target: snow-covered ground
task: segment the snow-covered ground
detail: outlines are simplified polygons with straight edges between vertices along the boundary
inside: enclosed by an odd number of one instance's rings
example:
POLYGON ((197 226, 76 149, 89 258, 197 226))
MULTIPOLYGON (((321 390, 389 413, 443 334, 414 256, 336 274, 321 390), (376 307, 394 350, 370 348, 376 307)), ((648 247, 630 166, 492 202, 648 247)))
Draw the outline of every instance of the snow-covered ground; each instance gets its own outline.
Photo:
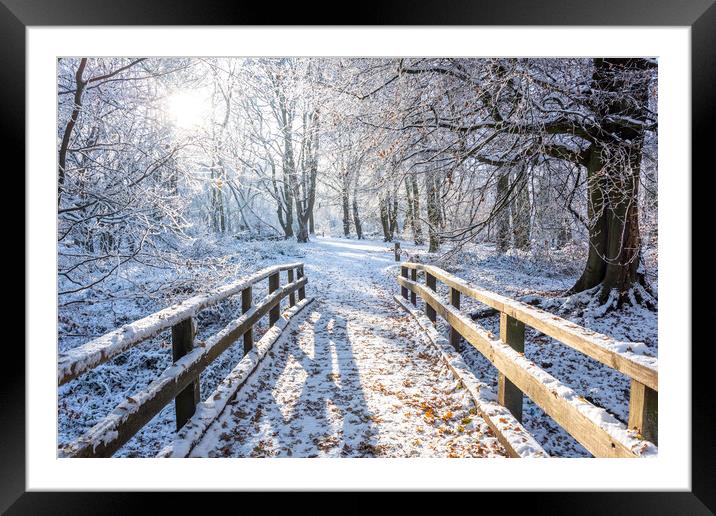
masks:
MULTIPOLYGON (((644 355, 657 356, 658 344, 657 313, 642 307, 629 306, 598 316, 588 310, 574 314, 567 310, 560 310, 559 295, 571 287, 581 272, 582 262, 578 255, 572 259, 559 251, 537 258, 532 254, 514 252, 504 255, 497 253, 492 246, 477 245, 463 249, 459 254, 438 265, 474 285, 514 298, 535 296, 548 300, 542 307, 586 328, 624 341, 643 342, 645 347, 644 355)), ((628 421, 629 380, 626 376, 541 333, 527 327, 525 337, 525 356, 590 402, 606 409, 624 423, 628 421)), ((592 455, 529 399, 525 397, 523 409, 523 424, 550 455, 562 457, 588 457, 592 455)), ((497 369, 472 346, 463 345, 461 352, 476 376, 496 390, 497 386, 497 369)), ((498 336, 499 332, 499 314, 480 318, 475 321, 498 336)), ((469 313, 480 313, 486 306, 463 295, 460 309, 469 313)), ((434 258, 421 249, 416 249, 413 254, 421 261, 428 262, 434 258)), ((442 333, 447 335, 448 327, 438 317, 438 325, 442 333)), ((438 290, 448 300, 448 289, 438 282, 438 290)))
MULTIPOLYGON (((213 241, 197 240, 194 245, 177 256, 170 257, 169 265, 162 268, 154 266, 124 265, 108 280, 67 300, 63 300, 58 307, 59 351, 73 348, 129 322, 134 321, 197 294, 249 275, 269 265, 301 260, 306 252, 294 242, 270 241, 239 242, 231 238, 213 241)), ((58 393, 58 444, 64 444, 80 436, 129 396, 143 389, 172 363, 171 332, 165 331, 80 377, 60 387, 58 393)), ((174 405, 170 403, 114 455, 120 457, 153 456, 172 439, 175 429, 174 405)), ((218 331, 241 312, 241 296, 235 297, 201 311, 197 318, 198 338, 205 339, 218 331)), ((243 344, 240 340, 215 360, 201 375, 201 392, 203 397, 208 396, 239 361, 243 355, 243 344)), ((255 340, 259 339, 266 330, 266 317, 254 329, 255 340)), ((255 289, 256 300, 265 294, 255 289)))
MULTIPOLYGON (((399 289, 394 278, 399 272, 389 243, 319 237, 307 245, 283 242, 220 242, 181 268, 184 278, 172 270, 130 269, 104 288, 111 296, 110 301, 70 304, 60 308, 60 350, 71 348, 107 331, 211 287, 251 273, 270 264, 300 260, 306 262, 307 295, 317 300, 299 315, 290 332, 281 338, 194 452, 214 456, 501 456, 505 452, 473 408, 465 391, 460 388, 416 323, 391 298, 399 289), (182 284, 173 297, 150 293, 172 283, 182 284), (138 290, 149 294, 122 300, 122 294, 138 290), (201 270, 219 271, 209 283, 201 270)), ((125 398, 145 386, 172 361, 169 336, 164 333, 59 389, 59 440, 62 444, 80 435, 125 398)), ((580 271, 576 267, 520 255, 500 256, 487 246, 473 246, 439 265, 476 285, 510 296, 553 295, 568 288, 580 271)), ((624 376, 547 337, 528 330, 525 355, 593 403, 606 408, 624 422, 627 417, 629 383, 624 376)), ((601 317, 566 317, 591 329, 624 340, 642 341, 655 356, 657 347, 656 313, 637 308, 627 308, 601 317)), ((589 456, 587 452, 527 398, 524 409, 524 424, 546 451, 555 456, 589 456)), ((117 456, 153 456, 171 440, 174 430, 174 408, 172 403, 118 452, 117 456)), ((241 357, 242 343, 236 343, 202 374, 202 397, 207 397, 241 357)), ((199 319, 199 338, 205 338, 220 329, 240 308, 238 299, 205 311, 199 319)), ((463 356, 480 380, 495 388, 497 374, 493 366, 470 346, 463 346, 463 356)), ((403 242, 403 248, 424 262, 436 258, 403 242)), ((497 316, 480 318, 478 322, 497 334, 497 316)), ((479 303, 463 299, 463 309, 470 311, 480 308, 479 303)), ((265 324, 256 330, 256 339, 265 331, 265 324)), ((443 322, 439 331, 448 332, 443 322)))
POLYGON ((194 449, 192 456, 285 457, 469 457, 504 456, 505 452, 487 425, 475 412, 466 390, 460 387, 432 345, 407 314, 398 308, 394 299, 396 265, 392 255, 383 243, 362 243, 345 240, 322 240, 310 246, 305 259, 309 281, 308 294, 316 298, 303 322, 268 355, 268 362, 249 382, 209 430, 203 441, 194 449))

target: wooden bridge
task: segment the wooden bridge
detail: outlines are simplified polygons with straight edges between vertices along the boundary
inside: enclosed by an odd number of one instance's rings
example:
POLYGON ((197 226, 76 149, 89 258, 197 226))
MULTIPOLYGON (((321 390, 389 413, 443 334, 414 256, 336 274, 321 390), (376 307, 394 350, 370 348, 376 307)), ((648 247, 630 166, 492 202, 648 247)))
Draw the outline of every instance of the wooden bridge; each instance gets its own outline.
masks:
MULTIPOLYGON (((487 358, 499 371, 497 399, 499 404, 507 408, 517 422, 522 419, 523 392, 596 457, 631 457, 640 456, 657 442, 658 371, 654 364, 641 362, 638 355, 614 351, 614 340, 607 336, 593 332, 542 310, 488 291, 472 287, 460 279, 436 267, 413 263, 404 263, 398 278, 403 298, 416 305, 416 294, 424 300, 427 319, 434 324, 437 313, 450 324, 449 342, 456 348, 462 337, 487 358), (630 377, 631 385, 628 428, 604 410, 595 406, 525 357, 525 324, 630 377), (500 334, 499 339, 475 323, 460 310, 461 295, 469 296, 498 311, 500 315, 500 334), (437 295, 437 279, 449 287, 450 301, 446 302, 437 295), (426 287, 416 281, 418 271, 425 273, 426 287)), ((508 450, 512 447, 507 435, 507 429, 525 431, 515 422, 481 411, 486 420, 501 439, 508 450)), ((455 373, 462 377, 471 375, 464 367, 454 367, 455 373)), ((420 320, 422 328, 429 332, 434 328, 420 320)), ((475 393, 476 406, 480 411, 479 393, 475 393)), ((405 308, 419 317, 406 303, 400 302, 405 308)))
MULTIPOLYGON (((437 267, 417 263, 403 262, 397 279, 402 295, 394 298, 414 319, 414 331, 423 332, 457 380, 467 389, 475 408, 503 446, 508 457, 547 457, 547 453, 521 424, 523 395, 528 397, 596 457, 638 457, 655 455, 657 439, 658 373, 656 361, 627 351, 613 339, 586 329, 537 308, 471 285, 437 267), (526 325, 630 377, 631 383, 628 426, 584 398, 524 356, 526 325), (463 339, 488 359, 500 373, 496 400, 467 366, 457 349, 463 339), (461 296, 468 296, 500 312, 499 338, 477 324, 460 307, 461 296), (435 325, 438 314, 449 326, 448 339, 440 335, 435 325), (449 300, 438 294, 437 281, 449 288, 449 300)), ((305 263, 292 263, 266 268, 251 276, 221 287, 210 294, 196 296, 125 326, 58 356, 58 384, 63 385, 164 331, 171 330, 173 363, 146 388, 126 399, 82 436, 58 450, 60 457, 110 457, 174 399, 177 431, 173 443, 159 454, 165 457, 187 457, 238 393, 293 318, 314 300, 306 297, 305 263), (196 339, 196 316, 201 310, 240 294, 243 313, 216 334, 203 341, 196 339), (203 370, 239 339, 243 339, 244 357, 206 400, 200 401, 199 380, 203 370), (253 325, 268 314, 269 330, 254 343, 253 325), (267 294, 257 302, 253 301, 257 285, 268 279, 267 294)))

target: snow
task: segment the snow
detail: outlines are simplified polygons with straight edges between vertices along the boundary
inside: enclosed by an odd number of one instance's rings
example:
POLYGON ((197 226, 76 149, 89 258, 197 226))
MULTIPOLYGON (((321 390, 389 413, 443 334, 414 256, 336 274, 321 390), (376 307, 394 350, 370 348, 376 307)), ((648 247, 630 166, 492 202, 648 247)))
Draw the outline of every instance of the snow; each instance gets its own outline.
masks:
MULTIPOLYGON (((113 439, 108 435, 117 436, 116 430, 134 414, 146 403, 162 396, 169 384, 180 381, 184 371, 198 363, 209 362, 208 356, 221 346, 224 339, 233 333, 255 314, 259 306, 268 304, 272 300, 280 297, 289 287, 284 287, 266 296, 253 307, 231 322, 220 331, 206 340, 196 342, 193 349, 162 372, 160 376, 146 388, 129 397, 124 401, 111 413, 100 421, 86 434, 76 441, 68 445, 63 452, 69 454, 87 444, 96 448, 96 443, 100 442, 107 443, 113 439)), ((252 284, 256 277, 262 278, 265 276, 255 275, 251 280, 237 284, 243 286, 252 284)), ((274 267, 261 272, 267 275, 276 271, 280 267, 274 267)))
POLYGON ((542 448, 506 408, 498 404, 494 395, 486 384, 478 380, 466 364, 459 353, 455 350, 446 338, 438 334, 432 322, 422 313, 415 309, 405 301, 396 295, 394 297, 399 304, 415 318, 419 325, 426 333, 431 342, 439 349, 442 357, 463 385, 470 393, 480 414, 486 419, 491 427, 497 427, 499 432, 520 458, 543 458, 549 456, 542 448))
MULTIPOLYGON (((475 382, 458 382, 436 341, 448 334, 446 325, 438 319, 438 339, 430 339, 412 316, 404 313, 392 298, 399 290, 395 277, 400 273, 389 242, 314 237, 309 244, 226 241, 210 250, 232 269, 216 275, 233 283, 263 267, 299 260, 305 263, 307 296, 316 300, 299 314, 237 393, 221 390, 222 380, 231 373, 248 376, 240 341, 215 360, 202 375, 202 392, 207 401, 199 405, 203 428, 192 436, 203 435, 191 456, 291 456, 309 457, 504 456, 506 451, 474 406, 475 395, 495 406, 496 368, 469 345, 447 361, 470 373, 475 382), (205 393, 223 393, 215 401, 205 393)), ((60 388, 60 445, 86 432, 123 400, 151 384, 171 363, 171 344, 159 334, 60 388)), ((628 412, 629 383, 627 377, 537 332, 527 330, 525 357, 562 383, 578 406, 582 398, 608 410, 592 411, 587 403, 580 410, 608 431, 622 428, 628 412)), ((522 256, 497 256, 491 248, 481 245, 462 253, 455 263, 435 263, 465 280, 468 284, 514 298, 540 297, 565 290, 575 278, 576 269, 522 256)), ((613 335, 616 351, 629 351, 647 358, 657 356, 656 314, 644 309, 629 307, 600 317, 560 315, 595 332, 613 335), (643 342, 634 348, 635 336, 643 342)), ((523 426, 550 456, 590 456, 587 451, 528 399, 525 400, 523 426)), ((111 325, 121 310, 127 318, 139 318, 162 307, 160 299, 144 304, 124 302, 108 313, 99 306, 73 311, 61 309, 60 345, 67 349, 76 338, 63 336, 62 330, 111 325)), ((115 455, 142 456, 170 455, 174 439, 174 410, 172 402, 115 455)), ((204 340, 217 332, 240 308, 240 298, 208 307, 197 314, 200 337, 204 340)), ((436 259, 422 248, 401 243, 404 250, 424 263, 436 259)), ((498 316, 479 319, 488 330, 498 334, 498 316)), ((463 313, 471 313, 483 305, 463 296, 463 313)), ((267 327, 263 320, 255 329, 256 347, 267 327)), ((152 272, 138 271, 134 277, 151 278, 152 272)), ((439 283, 438 294, 445 296, 448 291, 439 283)))
MULTIPOLYGON (((58 306, 59 352, 64 353, 131 321, 141 319, 170 305, 177 304, 201 292, 207 292, 241 280, 264 268, 301 260, 305 250, 294 242, 270 241, 240 242, 233 238, 202 238, 172 259, 182 267, 163 268, 136 264, 124 264, 116 275, 94 288, 74 295, 58 306)), ((58 445, 62 447, 83 435, 129 397, 146 388, 172 364, 171 336, 168 328, 93 369, 76 379, 60 386, 58 390, 58 445)), ((116 453, 115 457, 155 456, 174 437, 174 403, 170 403, 116 453)), ((241 313, 241 296, 235 296, 201 310, 196 316, 199 341, 208 339, 241 313)), ((243 343, 239 340, 210 364, 201 375, 201 393, 211 393, 243 357, 243 343)), ((267 316, 254 327, 254 338, 258 341, 267 329, 267 316)), ((259 288, 254 288, 255 300, 263 296, 268 287, 265 280, 259 288)), ((286 273, 281 273, 281 283, 286 284, 286 273)))
MULTIPOLYGON (((58 380, 61 384, 64 378, 76 376, 125 351, 134 345, 190 317, 194 317, 198 311, 236 293, 276 272, 279 267, 270 267, 230 284, 223 286, 208 294, 204 294, 193 297, 177 305, 169 307, 137 321, 123 326, 116 330, 91 341, 84 345, 60 354, 58 361, 58 380)), ((296 263, 287 265, 284 269, 301 265, 296 263)))
MULTIPOLYGON (((646 358, 658 356, 657 313, 640 306, 626 306, 599 317, 592 310, 572 313, 570 303, 573 299, 560 297, 574 282, 581 272, 586 251, 572 255, 567 251, 550 250, 542 255, 512 251, 505 255, 498 253, 492 245, 478 244, 464 248, 458 255, 438 261, 435 265, 462 278, 470 285, 527 302, 534 299, 542 300, 545 309, 593 332, 609 335, 616 341, 627 342, 641 341, 638 352, 646 358)), ((630 386, 628 377, 601 363, 555 340, 528 327, 525 336, 525 356, 587 400, 605 409, 622 423, 627 423, 630 386)), ((590 453, 527 397, 523 407, 523 424, 551 456, 568 457, 590 457, 590 453)), ((497 369, 472 346, 463 346, 461 354, 475 375, 497 392, 497 369)), ((463 295, 461 302, 462 312, 477 314, 484 310, 485 305, 463 295)), ((495 335, 499 334, 499 316, 495 314, 476 320, 495 335)), ((424 247, 410 251, 423 263, 436 260, 440 257, 425 252, 424 247)), ((438 327, 442 335, 447 335, 447 325, 438 318, 438 327)), ((438 292, 446 298, 449 290, 438 282, 438 292)))
POLYGON ((438 350, 414 325, 411 317, 399 310, 392 298, 396 287, 394 276, 397 270, 392 253, 384 243, 321 239, 308 247, 305 261, 310 293, 316 300, 297 329, 268 353, 268 359, 258 374, 252 376, 209 429, 189 456, 229 457, 492 457, 505 456, 506 452, 486 423, 474 410, 470 395, 459 383, 440 358, 438 350))
POLYGON ((178 433, 172 445, 159 452, 158 457, 186 457, 211 424, 221 413, 226 405, 251 374, 257 369, 266 353, 282 335, 283 331, 289 326, 291 318, 312 302, 312 298, 299 301, 296 305, 282 313, 279 319, 241 360, 237 365, 215 390, 210 397, 197 405, 195 414, 182 428, 178 433))
MULTIPOLYGON (((655 446, 636 438, 637 434, 633 431, 627 431, 626 426, 602 408, 596 407, 585 399, 579 396, 571 389, 543 370, 529 359, 525 358, 524 354, 515 350, 498 339, 490 332, 472 322, 458 310, 450 306, 444 298, 445 309, 451 317, 461 320, 464 325, 473 327, 475 335, 485 345, 479 349, 488 356, 491 361, 516 364, 522 371, 526 372, 541 384, 558 399, 566 401, 572 408, 571 413, 575 412, 591 422, 591 424, 604 430, 614 442, 621 444, 623 448, 635 451, 637 455, 652 455, 656 453, 655 446)), ((505 301, 505 308, 509 305, 505 301)))
MULTIPOLYGON (((472 288, 466 281, 454 276, 448 277, 455 282, 457 288, 464 292, 469 292, 480 301, 517 319, 547 334, 560 333, 563 339, 568 337, 610 353, 613 361, 613 354, 618 354, 630 361, 656 371, 658 370, 658 362, 656 358, 648 355, 651 351, 643 342, 619 341, 605 335, 580 326, 546 311, 492 292, 477 288, 472 288)), ((616 291, 612 291, 609 301, 604 305, 599 307, 598 316, 605 315, 615 298, 616 291)), ((433 271, 436 276, 440 277, 440 270, 430 266, 418 266, 418 268, 433 271)), ((571 301, 582 295, 575 295, 571 301)), ((589 315, 594 316, 596 312, 592 311, 589 315)), ((564 344, 570 345, 568 341, 564 344)))

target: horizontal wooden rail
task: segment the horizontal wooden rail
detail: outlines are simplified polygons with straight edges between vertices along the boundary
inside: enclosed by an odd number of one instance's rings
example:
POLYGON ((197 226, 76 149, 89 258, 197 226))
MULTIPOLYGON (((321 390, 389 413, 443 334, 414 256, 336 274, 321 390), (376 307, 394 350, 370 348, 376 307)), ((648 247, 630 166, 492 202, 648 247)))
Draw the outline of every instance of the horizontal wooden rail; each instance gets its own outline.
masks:
POLYGON ((222 301, 252 285, 278 272, 302 268, 303 263, 291 263, 266 268, 246 278, 240 279, 233 283, 220 287, 213 292, 192 297, 182 302, 164 309, 137 321, 128 324, 76 348, 60 353, 58 360, 58 385, 62 385, 126 351, 132 347, 193 316, 201 310, 222 301))
POLYGON ((306 298, 293 305, 280 316, 277 324, 270 328, 216 388, 212 394, 207 397, 205 401, 198 404, 196 412, 188 422, 176 433, 173 443, 159 452, 157 458, 176 458, 187 457, 204 436, 211 426, 221 415, 224 409, 234 398, 246 382, 261 360, 280 337, 292 318, 312 302, 314 298, 306 298))
POLYGON ((463 280, 437 267, 416 263, 402 263, 401 267, 423 271, 452 288, 520 321, 533 328, 628 376, 653 390, 658 392, 658 363, 656 358, 638 355, 625 349, 632 343, 619 342, 608 336, 594 332, 543 310, 489 291, 472 287, 463 280))
MULTIPOLYGON (((253 284, 267 277, 271 277, 271 292, 256 304, 248 307, 243 303, 245 310, 241 316, 233 320, 219 332, 203 342, 196 342, 179 358, 145 389, 129 397, 82 436, 61 448, 60 457, 107 457, 113 454, 157 414, 173 399, 179 400, 178 396, 194 382, 198 383, 201 372, 230 346, 240 338, 248 333, 259 319, 273 311, 278 310, 282 299, 299 292, 299 302, 303 301, 307 279, 303 275, 303 264, 293 264, 292 268, 298 269, 300 278, 282 287, 278 286, 278 274, 288 266, 280 266, 266 269, 246 280, 234 283, 233 286, 241 285, 241 289, 223 289, 227 296, 251 289, 253 284)), ((177 430, 193 415, 198 396, 197 389, 196 398, 180 418, 178 404, 177 408, 177 430)), ((174 321, 174 326, 180 328, 185 321, 192 321, 192 316, 187 319, 174 321)))
MULTIPOLYGON (((636 457, 655 452, 655 446, 632 431, 605 410, 592 404, 528 359, 508 343, 494 337, 490 332, 479 326, 457 308, 441 300, 435 289, 434 279, 439 279, 454 289, 471 297, 476 290, 437 268, 418 264, 402 264, 402 267, 425 270, 427 287, 407 278, 404 268, 397 280, 403 291, 403 297, 407 299, 406 290, 418 294, 426 302, 426 313, 441 315, 457 333, 486 357, 513 387, 526 394, 552 418, 596 457, 636 457)), ((494 307, 506 314, 523 314, 515 309, 508 298, 501 298, 500 305, 494 307)))
POLYGON ((494 432, 510 457, 531 458, 544 458, 550 457, 506 407, 500 405, 495 401, 487 396, 482 388, 486 385, 478 380, 451 343, 446 338, 439 335, 429 318, 411 307, 408 302, 395 295, 395 299, 398 304, 411 315, 425 332, 428 338, 440 353, 441 357, 473 400, 476 410, 494 432))

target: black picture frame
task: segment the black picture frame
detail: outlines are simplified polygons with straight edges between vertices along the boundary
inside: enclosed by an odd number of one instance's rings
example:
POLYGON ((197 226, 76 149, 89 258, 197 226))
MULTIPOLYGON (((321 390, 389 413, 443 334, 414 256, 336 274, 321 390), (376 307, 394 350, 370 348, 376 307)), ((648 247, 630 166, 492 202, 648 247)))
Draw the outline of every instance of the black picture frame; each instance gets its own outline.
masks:
MULTIPOLYGON (((10 169, 24 171, 25 125, 25 29, 29 26, 148 25, 264 25, 301 24, 362 25, 472 25, 687 26, 691 28, 692 118, 692 169, 704 173, 713 169, 709 129, 716 111, 716 7, 713 0, 489 0, 428 0, 417 3, 405 0, 365 1, 344 18, 322 19, 322 13, 336 12, 333 7, 303 3, 277 7, 269 2, 235 3, 217 0, 0 0, 0 126, 4 128, 3 148, 18 161, 10 169)), ((525 514, 709 514, 716 510, 716 470, 713 428, 714 404, 708 365, 715 359, 710 341, 697 341, 690 328, 684 328, 684 350, 692 343, 692 488, 691 492, 509 493, 510 511, 524 505, 525 514)), ((0 509, 8 514, 127 514, 145 506, 147 495, 124 493, 51 493, 25 492, 25 356, 17 343, 14 357, 4 354, 16 339, 5 342, 0 383, 0 509)), ((165 513, 186 507, 188 496, 177 493, 162 493, 165 513)), ((505 498, 505 493, 479 493, 471 502, 487 508, 485 496, 505 498)), ((311 498, 311 494, 292 494, 292 505, 299 507, 311 498)), ((357 500, 340 502, 349 508, 366 504, 357 500)), ((423 505, 423 497, 416 496, 410 502, 423 505)), ((257 495, 268 503, 273 494, 257 495)), ((688 171, 666 171, 684 174, 684 181, 689 179, 688 171)), ((25 278, 33 272, 25 267, 25 278)))

